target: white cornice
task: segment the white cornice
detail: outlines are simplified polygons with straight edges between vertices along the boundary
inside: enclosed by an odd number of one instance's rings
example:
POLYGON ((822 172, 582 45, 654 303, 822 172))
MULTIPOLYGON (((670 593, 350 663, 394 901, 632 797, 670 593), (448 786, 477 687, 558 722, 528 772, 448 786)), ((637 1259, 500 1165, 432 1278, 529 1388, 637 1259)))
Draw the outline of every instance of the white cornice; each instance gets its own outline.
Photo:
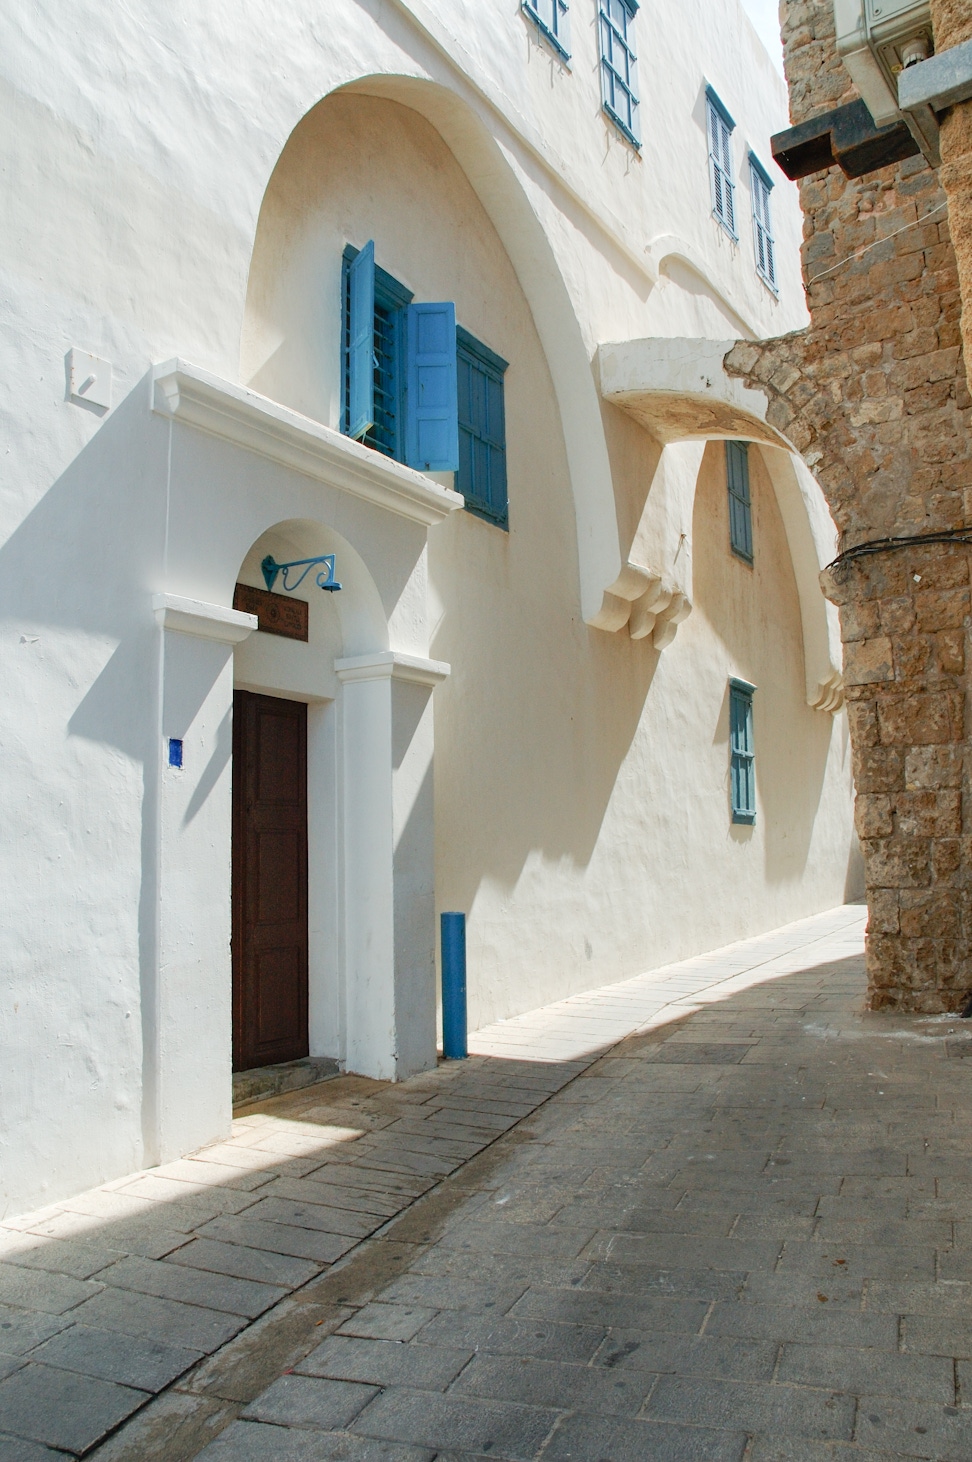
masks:
POLYGON ((430 527, 464 504, 461 496, 421 474, 247 388, 232 384, 176 358, 155 367, 152 376, 152 410, 228 441, 402 517, 430 527))
POLYGON ((231 644, 239 643, 258 628, 258 616, 205 602, 168 594, 158 594, 153 597, 153 609, 157 620, 164 629, 231 644))
POLYGON ((450 664, 388 650, 335 660, 335 671, 342 682, 391 678, 429 686, 433 686, 448 677, 451 672, 450 664))

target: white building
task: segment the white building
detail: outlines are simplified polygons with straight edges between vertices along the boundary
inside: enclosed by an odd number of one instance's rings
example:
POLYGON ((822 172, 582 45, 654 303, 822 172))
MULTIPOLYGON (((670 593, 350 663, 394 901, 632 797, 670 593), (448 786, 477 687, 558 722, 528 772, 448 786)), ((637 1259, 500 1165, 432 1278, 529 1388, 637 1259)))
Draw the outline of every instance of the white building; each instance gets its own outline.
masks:
POLYGON ((3 557, 3 899, 0 1020, 0 1212, 9 1215, 192 1149, 228 1127, 236 989, 237 1067, 321 1054, 374 1077, 401 1077, 435 1063, 436 911, 466 910, 473 1027, 841 903, 852 859, 849 763, 836 626, 816 582, 835 531, 811 474, 764 418, 766 401, 726 380, 721 361, 730 341, 803 326, 797 194, 772 164, 768 138, 787 124, 786 88, 733 0, 273 0, 118 6, 38 0, 2 17, 3 557), (268 602, 261 566, 333 556, 337 592, 278 573, 268 602), (306 640, 267 631, 237 603, 274 616, 306 640))

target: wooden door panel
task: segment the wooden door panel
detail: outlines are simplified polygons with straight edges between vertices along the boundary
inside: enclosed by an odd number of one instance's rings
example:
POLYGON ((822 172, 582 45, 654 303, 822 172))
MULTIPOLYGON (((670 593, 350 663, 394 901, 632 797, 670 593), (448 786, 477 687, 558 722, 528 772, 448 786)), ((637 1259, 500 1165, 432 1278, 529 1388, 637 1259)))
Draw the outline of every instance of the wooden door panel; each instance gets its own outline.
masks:
POLYGON ((234 1070, 298 1059, 308 1054, 307 1007, 307 880, 306 705, 247 692, 234 693, 233 828, 233 892, 234 1070))

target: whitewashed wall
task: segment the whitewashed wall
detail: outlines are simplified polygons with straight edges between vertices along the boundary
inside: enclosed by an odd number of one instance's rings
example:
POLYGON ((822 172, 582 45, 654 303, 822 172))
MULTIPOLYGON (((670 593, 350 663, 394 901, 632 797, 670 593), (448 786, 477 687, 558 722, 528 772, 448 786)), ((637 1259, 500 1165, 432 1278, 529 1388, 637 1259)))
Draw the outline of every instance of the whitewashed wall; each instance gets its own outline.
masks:
MULTIPOLYGON (((472 1018, 489 1020, 840 901, 851 839, 844 725, 804 706, 795 592, 765 483, 755 489, 776 568, 757 572, 758 598, 739 588, 714 516, 695 527, 697 610, 665 653, 588 627, 630 544, 659 449, 637 424, 599 401, 592 362, 598 343, 655 335, 771 335, 803 325, 796 191, 780 177, 774 196, 781 289, 777 300, 754 274, 743 141, 769 165, 768 134, 786 125, 786 92, 733 0, 657 0, 638 14, 644 148, 637 155, 600 111, 594 0, 574 0, 572 66, 554 59, 513 0, 270 0, 118 7, 38 0, 0 15, 0 145, 6 189, 1 245, 0 428, 4 450, 0 637, 5 834, 0 851, 0 1212, 14 1212, 134 1168, 160 1150, 157 1093, 145 1078, 165 1021, 160 900, 189 899, 224 965, 200 1003, 218 1050, 195 1090, 192 1142, 217 1134, 227 1119, 226 846, 200 835, 197 879, 165 880, 166 806, 157 778, 161 727, 160 642, 151 597, 162 590, 229 601, 233 576, 259 534, 303 507, 212 517, 215 503, 170 502, 173 433, 150 410, 150 367, 176 355, 336 426, 339 253, 344 242, 376 237, 380 262, 426 298, 456 298, 462 321, 509 360, 510 535, 459 512, 430 532, 430 623, 423 603, 425 566, 396 600, 395 554, 372 545, 395 648, 451 661, 454 677, 436 692, 437 904, 469 910, 472 1018), (758 828, 747 840, 728 826, 724 679, 748 665, 778 720, 756 723, 760 743, 791 748, 767 760, 758 828), (703 98, 709 81, 736 117, 740 242, 734 246, 709 214, 703 98), (73 345, 112 362, 114 403, 108 415, 66 400, 64 356, 73 345), (277 192, 296 148, 352 119, 361 132, 314 177, 296 166, 287 237, 273 235, 286 210, 277 192), (407 125, 383 135, 381 117, 405 106, 407 125), (340 87, 351 89, 295 133, 311 110, 340 87), (759 628, 779 626, 772 656, 759 628)), ((221 722, 201 703, 199 756, 217 752, 221 722)), ((212 831, 227 823, 228 771, 212 784, 212 831)), ((238 651, 237 682, 262 683, 247 644, 238 651)), ((717 504, 710 447, 699 492, 717 504)), ((320 1006, 315 1018, 322 1043, 340 1019, 320 1006)))

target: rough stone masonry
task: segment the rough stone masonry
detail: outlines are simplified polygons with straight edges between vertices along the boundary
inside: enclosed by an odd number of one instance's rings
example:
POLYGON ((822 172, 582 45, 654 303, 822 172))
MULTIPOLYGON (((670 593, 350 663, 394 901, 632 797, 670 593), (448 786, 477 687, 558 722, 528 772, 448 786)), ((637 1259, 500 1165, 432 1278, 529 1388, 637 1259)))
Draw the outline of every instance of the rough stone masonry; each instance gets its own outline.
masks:
MULTIPOLYGON (((727 370, 769 393, 769 418, 801 450, 827 495, 845 549, 878 539, 945 532, 972 524, 972 446, 969 393, 963 364, 959 275, 942 180, 923 158, 915 157, 855 180, 834 168, 801 181, 804 227, 803 268, 812 323, 808 331, 759 343, 739 342, 726 359, 727 370)), ((825 591, 840 607, 854 773, 870 915, 867 950, 870 1007, 927 1012, 962 1010, 972 997, 972 801, 969 788, 971 708, 966 694, 972 546, 952 541, 857 557, 824 576, 825 591)), ((836 54, 832 0, 782 0, 781 13, 793 123, 847 103, 858 95, 836 54)), ((946 150, 951 190, 965 150, 959 135, 946 150)))

